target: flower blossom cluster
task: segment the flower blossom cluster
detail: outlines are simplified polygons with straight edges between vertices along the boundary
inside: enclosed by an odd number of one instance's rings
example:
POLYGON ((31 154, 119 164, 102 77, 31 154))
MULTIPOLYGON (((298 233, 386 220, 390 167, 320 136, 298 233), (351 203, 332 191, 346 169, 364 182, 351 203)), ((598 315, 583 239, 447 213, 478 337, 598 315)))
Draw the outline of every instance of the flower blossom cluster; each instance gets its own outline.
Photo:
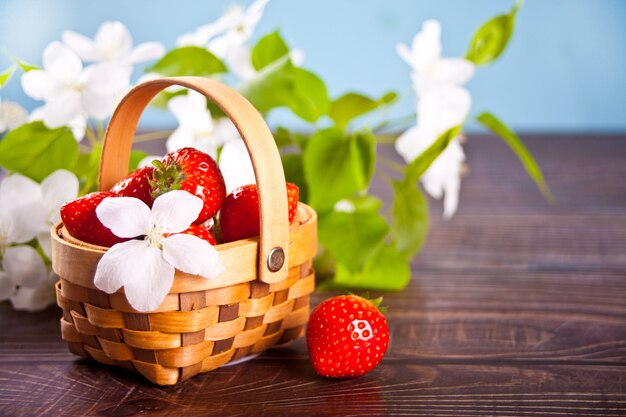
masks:
MULTIPOLYGON (((402 44, 397 45, 397 52, 412 69, 411 78, 417 98, 416 109, 417 116, 416 125, 405 132, 396 141, 396 151, 409 163, 422 153, 442 134, 452 127, 462 124, 468 115, 471 105, 471 97, 468 91, 461 86, 474 75, 474 64, 462 58, 442 58, 441 27, 439 21, 429 20, 423 23, 421 31, 416 34, 410 48, 402 44)), ((427 193, 433 197, 438 199, 444 196, 444 218, 450 218, 456 212, 458 205, 462 168, 465 155, 458 137, 456 137, 422 176, 421 181, 427 193)))

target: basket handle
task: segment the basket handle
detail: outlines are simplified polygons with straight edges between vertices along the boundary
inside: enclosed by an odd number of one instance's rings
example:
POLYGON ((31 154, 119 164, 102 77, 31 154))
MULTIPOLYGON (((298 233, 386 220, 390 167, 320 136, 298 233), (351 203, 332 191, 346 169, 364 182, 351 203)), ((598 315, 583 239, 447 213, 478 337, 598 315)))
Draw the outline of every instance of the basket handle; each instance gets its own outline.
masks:
POLYGON ((132 142, 139 119, 145 108, 156 94, 168 87, 176 85, 195 90, 214 102, 231 119, 244 141, 251 159, 258 188, 260 211, 260 235, 258 265, 258 275, 260 280, 266 283, 273 283, 287 278, 289 238, 288 207, 285 178, 279 153, 272 135, 263 118, 247 99, 234 90, 214 80, 200 77, 174 77, 157 79, 138 84, 121 100, 112 116, 105 135, 100 168, 99 190, 108 190, 118 181, 127 175, 132 142))

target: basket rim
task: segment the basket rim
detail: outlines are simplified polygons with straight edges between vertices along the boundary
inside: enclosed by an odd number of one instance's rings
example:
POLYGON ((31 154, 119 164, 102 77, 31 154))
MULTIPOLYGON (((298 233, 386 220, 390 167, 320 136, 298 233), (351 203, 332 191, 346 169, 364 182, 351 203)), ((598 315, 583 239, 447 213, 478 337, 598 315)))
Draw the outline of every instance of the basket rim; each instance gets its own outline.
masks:
MULTIPOLYGON (((173 284, 170 293, 179 293, 199 291, 224 287, 259 280, 258 266, 259 246, 259 236, 215 246, 225 267, 225 272, 215 279, 210 279, 176 270, 173 284)), ((108 249, 79 241, 73 242, 63 237, 63 222, 59 222, 51 228, 52 244, 52 264, 54 272, 63 279, 73 284, 88 288, 96 289, 93 279, 97 265, 100 259, 108 249)), ((303 203, 299 203, 298 210, 299 223, 291 225, 289 232, 289 263, 287 270, 298 268, 313 258, 317 251, 317 214, 314 209, 303 203)), ((117 292, 123 292, 122 288, 117 292)))
MULTIPOLYGON (((60 220, 52 226, 50 231, 52 239, 64 245, 71 246, 78 249, 99 254, 104 254, 111 248, 85 242, 70 235, 68 240, 62 232, 64 226, 63 222, 60 220)), ((289 231, 296 229, 308 223, 317 221, 317 213, 312 207, 302 202, 298 202, 298 214, 305 213, 307 217, 299 217, 302 221, 297 224, 290 225, 289 231)), ((218 244, 213 247, 219 252, 226 251, 237 247, 246 245, 250 243, 259 243, 260 237, 256 236, 251 238, 241 239, 236 241, 218 244)))

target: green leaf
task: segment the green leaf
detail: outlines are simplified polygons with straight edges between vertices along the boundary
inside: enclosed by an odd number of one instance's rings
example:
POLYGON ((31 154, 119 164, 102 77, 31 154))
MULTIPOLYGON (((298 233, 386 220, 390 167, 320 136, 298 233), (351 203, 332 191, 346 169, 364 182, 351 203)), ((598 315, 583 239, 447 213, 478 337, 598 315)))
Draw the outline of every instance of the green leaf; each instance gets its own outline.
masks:
POLYGON ((274 133, 274 138, 276 143, 279 148, 282 148, 292 146, 296 146, 301 150, 305 148, 308 141, 308 136, 303 134, 294 132, 284 127, 278 127, 274 133))
POLYGON ((129 168, 129 173, 137 169, 140 161, 149 155, 145 152, 140 150, 132 150, 130 155, 129 168))
POLYGON ((398 251, 393 245, 383 244, 378 247, 370 256, 365 263, 363 269, 357 272, 352 271, 340 262, 337 262, 335 277, 330 288, 342 288, 363 289, 387 291, 398 291, 404 289, 409 282, 411 273, 409 265, 403 254, 398 251))
POLYGON ((157 62, 146 70, 146 72, 154 72, 166 76, 211 76, 215 74, 224 73, 227 69, 223 62, 213 54, 204 48, 193 46, 188 46, 171 50, 157 62))
POLYGON ((313 122, 323 115, 327 114, 329 106, 329 101, 326 87, 320 78, 305 69, 295 67, 287 55, 263 68, 253 79, 240 86, 238 90, 261 112, 266 112, 274 108, 286 107, 293 111, 297 116, 308 122, 313 122))
POLYGON ((18 58, 14 57, 12 59, 14 63, 18 65, 24 72, 28 72, 32 70, 40 69, 40 67, 28 63, 18 58))
POLYGON ((376 158, 376 138, 369 132, 365 131, 354 134, 350 141, 351 148, 350 155, 352 159, 351 164, 353 168, 353 174, 359 190, 367 189, 375 170, 376 158))
POLYGON ((293 75, 294 93, 287 102, 287 106, 298 116, 308 122, 314 122, 322 116, 327 114, 330 106, 330 102, 325 84, 316 74, 302 68, 292 67, 293 75))
POLYGON ((12 65, 6 70, 1 73, 0 74, 0 89, 4 87, 6 84, 11 78, 15 71, 16 71, 17 67, 16 65, 12 65))
POLYGON ((420 250, 426 238, 428 232, 429 218, 427 200, 419 188, 414 182, 404 181, 393 181, 392 186, 394 194, 391 210, 392 216, 392 225, 391 229, 398 251, 403 254, 406 260, 412 259, 420 250))
POLYGON ((497 16, 493 18, 480 27, 473 37, 468 51, 465 58, 477 65, 486 65, 498 58, 505 49, 510 39, 514 29, 516 13, 520 5, 519 1, 509 13, 497 16))
POLYGON ((251 58, 252 64, 255 70, 259 71, 268 65, 288 54, 289 48, 278 32, 273 32, 260 39, 253 48, 251 52, 251 58))
POLYGON ((90 152, 82 153, 79 154, 78 159, 73 171, 76 174, 80 181, 80 188, 79 195, 83 195, 92 192, 97 191, 98 187, 99 169, 102 146, 100 143, 94 145, 94 146, 90 152))
POLYGON ((6 134, 0 144, 0 165, 7 170, 19 173, 36 181, 40 182, 50 174, 59 169, 66 169, 72 171, 78 158, 78 145, 74 139, 72 132, 68 127, 62 127, 55 129, 49 129, 41 121, 26 124, 13 130, 6 134))
POLYGON ((370 169, 370 163, 359 159, 361 151, 358 151, 358 155, 354 155, 360 147, 352 143, 358 140, 358 136, 344 136, 343 132, 335 128, 331 128, 317 131, 309 140, 307 147, 303 150, 304 173, 309 193, 309 203, 321 213, 330 210, 338 200, 352 197, 356 192, 364 189, 365 179, 370 176, 369 171, 355 174, 366 167, 370 169))
POLYGON ((545 181, 544 177, 539 166, 530 152, 525 146, 519 137, 501 121, 491 113, 485 112, 478 115, 476 120, 484 126, 494 134, 499 137, 510 147, 520 160, 530 177, 536 184, 547 201, 552 202, 555 200, 545 181))
POLYGON ((308 202, 308 188, 304 176, 302 155, 298 153, 287 154, 281 155, 282 162, 285 174, 286 181, 296 184, 299 188, 299 200, 303 202, 308 202))
POLYGON ((329 117, 336 123, 339 128, 345 128, 351 120, 370 112, 382 106, 393 102, 397 97, 396 93, 391 92, 386 94, 377 100, 358 93, 350 92, 333 101, 330 106, 329 113, 329 117))
POLYGON ((321 244, 340 262, 352 271, 358 271, 362 269, 365 262, 383 242, 389 230, 386 220, 375 210, 361 210, 357 206, 355 212, 342 212, 332 211, 318 217, 318 236, 321 244))
POLYGON ((406 168, 405 173, 405 177, 408 182, 413 183, 417 182, 423 174, 445 149, 448 145, 459 133, 461 129, 460 125, 451 128, 438 137, 438 138, 430 147, 425 150, 410 163, 406 168))

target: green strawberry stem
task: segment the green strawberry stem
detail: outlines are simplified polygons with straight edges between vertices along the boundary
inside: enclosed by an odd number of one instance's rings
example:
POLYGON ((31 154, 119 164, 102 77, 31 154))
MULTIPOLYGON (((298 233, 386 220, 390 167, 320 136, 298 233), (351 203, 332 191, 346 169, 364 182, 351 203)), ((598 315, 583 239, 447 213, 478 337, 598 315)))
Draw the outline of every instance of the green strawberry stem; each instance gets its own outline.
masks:
POLYGON ((182 167, 172 159, 166 167, 160 160, 155 160, 151 162, 154 168, 152 180, 149 180, 149 184, 154 190, 151 194, 154 199, 172 190, 180 190, 182 182, 186 179, 186 174, 182 171, 182 167))

